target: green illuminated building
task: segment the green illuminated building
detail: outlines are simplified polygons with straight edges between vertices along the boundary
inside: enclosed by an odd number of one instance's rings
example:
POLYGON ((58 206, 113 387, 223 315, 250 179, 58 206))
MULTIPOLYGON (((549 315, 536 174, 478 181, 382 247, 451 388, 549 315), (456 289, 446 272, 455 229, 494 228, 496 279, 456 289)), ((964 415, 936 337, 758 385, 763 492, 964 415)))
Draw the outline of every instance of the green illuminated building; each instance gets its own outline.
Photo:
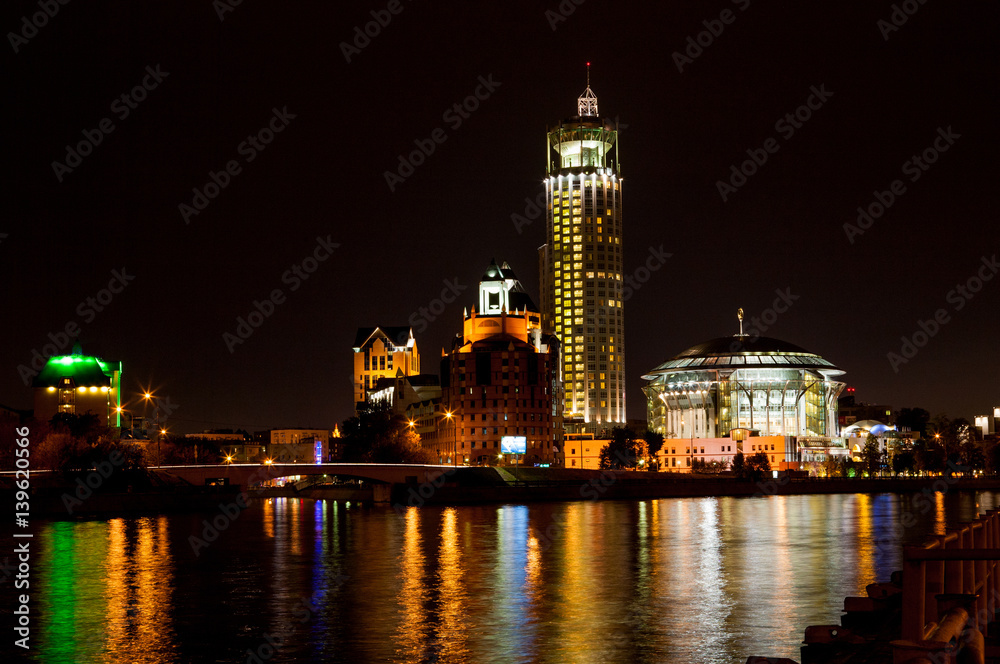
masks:
POLYGON ((49 357, 45 366, 33 381, 35 418, 45 422, 58 413, 83 414, 91 412, 99 416, 107 426, 121 427, 121 399, 120 380, 122 369, 120 362, 107 362, 97 357, 83 355, 78 343, 70 355, 49 357))

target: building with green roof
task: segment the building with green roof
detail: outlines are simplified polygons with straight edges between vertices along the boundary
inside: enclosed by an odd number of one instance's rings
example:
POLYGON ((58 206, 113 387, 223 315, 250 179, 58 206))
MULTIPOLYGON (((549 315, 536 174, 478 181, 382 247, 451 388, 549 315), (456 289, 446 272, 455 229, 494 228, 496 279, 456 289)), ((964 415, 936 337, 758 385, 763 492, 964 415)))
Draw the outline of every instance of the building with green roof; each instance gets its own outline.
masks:
POLYGON ((90 412, 98 415, 107 426, 119 427, 121 418, 121 396, 120 381, 122 370, 121 362, 109 362, 97 357, 84 355, 80 346, 76 343, 71 354, 49 357, 43 369, 33 380, 35 418, 46 422, 58 413, 83 414, 90 412))

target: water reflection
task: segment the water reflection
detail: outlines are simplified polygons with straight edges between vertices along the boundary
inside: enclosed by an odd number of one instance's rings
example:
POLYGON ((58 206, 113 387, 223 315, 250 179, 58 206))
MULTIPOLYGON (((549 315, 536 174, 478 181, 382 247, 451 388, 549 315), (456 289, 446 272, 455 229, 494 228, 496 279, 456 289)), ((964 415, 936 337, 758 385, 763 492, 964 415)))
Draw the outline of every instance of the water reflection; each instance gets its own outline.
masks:
POLYGON ((425 624, 426 616, 424 605, 427 600, 427 590, 424 580, 423 570, 425 561, 420 540, 420 508, 410 506, 405 513, 405 532, 403 548, 398 558, 401 571, 402 587, 399 597, 398 625, 396 633, 397 662, 420 661, 426 644, 425 624))
POLYGON ((37 535, 38 661, 109 662, 240 661, 270 633, 287 639, 269 661, 355 662, 362 661, 429 662, 736 662, 754 654, 796 658, 805 625, 838 622, 843 599, 898 568, 900 542, 914 543, 997 505, 997 494, 948 492, 916 497, 885 494, 645 500, 391 510, 364 505, 292 499, 270 499, 245 512, 198 558, 187 544, 188 534, 203 518, 179 515, 137 519, 47 523, 37 535))
POLYGON ((467 660, 468 653, 466 642, 469 634, 465 610, 466 592, 463 586, 463 570, 464 566, 461 549, 458 542, 457 515, 459 511, 455 508, 446 508, 443 513, 440 538, 439 569, 437 575, 437 583, 439 602, 437 613, 438 625, 434 637, 433 647, 440 656, 440 660, 446 662, 462 662, 467 660))
POLYGON ((39 651, 41 662, 168 662, 174 659, 175 640, 171 594, 174 567, 169 541, 169 518, 158 517, 138 519, 114 519, 107 522, 55 522, 40 534, 41 562, 37 569, 42 590, 43 634, 39 651))

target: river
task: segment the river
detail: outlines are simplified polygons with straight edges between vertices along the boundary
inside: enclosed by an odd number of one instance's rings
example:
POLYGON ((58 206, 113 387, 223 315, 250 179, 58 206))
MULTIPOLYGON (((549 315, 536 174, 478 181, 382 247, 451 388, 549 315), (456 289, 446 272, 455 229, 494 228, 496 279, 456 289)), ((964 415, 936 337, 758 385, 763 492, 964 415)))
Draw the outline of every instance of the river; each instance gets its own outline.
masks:
MULTIPOLYGON (((366 504, 284 498, 265 499, 230 518, 221 512, 36 523, 31 571, 32 662, 182 663, 197 662, 500 662, 743 663, 749 654, 798 658, 805 626, 838 623, 845 595, 864 595, 865 586, 901 567, 900 543, 915 543, 997 505, 997 493, 954 492, 931 494, 915 505, 912 495, 864 494, 578 502, 394 509, 366 504), (204 520, 224 526, 214 539, 204 520)), ((8 621, 12 604, 9 578, 1 586, 8 621)))

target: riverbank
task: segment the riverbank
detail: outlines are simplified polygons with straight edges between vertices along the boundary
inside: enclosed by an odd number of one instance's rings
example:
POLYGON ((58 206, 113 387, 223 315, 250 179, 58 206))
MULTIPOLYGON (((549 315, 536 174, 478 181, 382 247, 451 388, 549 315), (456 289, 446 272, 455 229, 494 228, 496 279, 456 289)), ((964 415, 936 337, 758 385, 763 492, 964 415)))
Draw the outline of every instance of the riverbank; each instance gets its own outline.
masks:
MULTIPOLYGON (((1000 477, 969 478, 953 477, 889 478, 775 478, 758 482, 744 481, 725 476, 698 476, 650 472, 528 468, 460 468, 443 475, 435 482, 382 484, 372 482, 255 488, 247 489, 250 500, 274 497, 301 498, 385 504, 398 508, 412 506, 595 500, 638 500, 721 496, 752 497, 780 495, 866 493, 932 493, 938 491, 969 491, 1000 490, 1000 477)), ((48 516, 72 516, 216 510, 220 503, 232 502, 244 488, 237 485, 197 486, 176 483, 128 492, 95 491, 84 497, 78 496, 80 487, 47 486, 33 490, 32 512, 48 516)))
POLYGON ((437 486, 429 483, 392 486, 390 504, 409 506, 503 502, 642 499, 727 496, 745 497, 781 495, 864 493, 912 493, 959 490, 967 491, 1000 489, 1000 477, 978 478, 943 477, 866 479, 862 478, 807 478, 797 479, 785 478, 769 479, 759 482, 741 481, 731 477, 711 477, 673 476, 665 479, 661 473, 635 472, 588 471, 562 471, 574 474, 572 478, 549 474, 523 473, 518 480, 496 485, 460 486, 448 483, 437 486))

